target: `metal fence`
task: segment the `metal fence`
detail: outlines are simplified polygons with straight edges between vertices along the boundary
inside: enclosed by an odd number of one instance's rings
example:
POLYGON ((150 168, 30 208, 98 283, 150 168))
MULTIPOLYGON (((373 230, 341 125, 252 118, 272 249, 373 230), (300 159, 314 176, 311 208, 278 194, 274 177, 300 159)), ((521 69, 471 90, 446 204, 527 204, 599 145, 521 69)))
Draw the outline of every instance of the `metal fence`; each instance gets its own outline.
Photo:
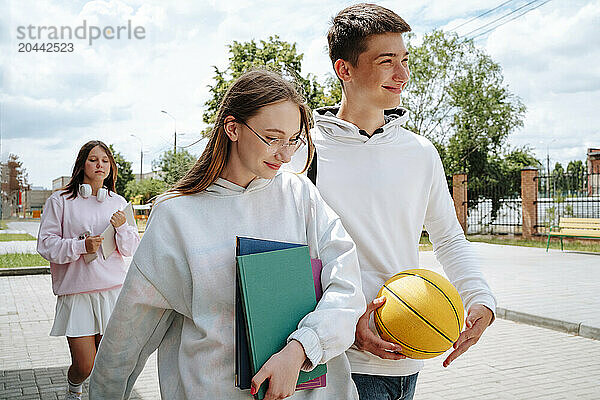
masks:
MULTIPOLYGON (((594 218, 600 218, 600 173, 589 174, 585 173, 571 174, 564 174, 542 175, 537 178, 538 187, 537 204, 537 222, 535 226, 539 235, 547 233, 550 227, 558 224, 560 217, 594 218)), ((516 175, 508 181, 494 183, 490 178, 483 184, 468 180, 467 197, 468 201, 467 222, 467 234, 522 234, 522 224, 521 177, 516 175)), ((450 190, 452 194, 452 177, 446 179, 450 190)))
POLYGON ((509 190, 504 183, 492 184, 488 183, 484 186, 469 185, 468 190, 467 234, 513 234, 522 232, 522 208, 520 194, 520 180, 509 190))
POLYGON ((556 174, 539 176, 538 181, 538 198, 537 202, 538 212, 538 221, 536 226, 541 234, 546 233, 551 226, 558 224, 560 217, 593 218, 600 218, 600 173, 589 174, 587 173, 579 173, 577 174, 556 174))

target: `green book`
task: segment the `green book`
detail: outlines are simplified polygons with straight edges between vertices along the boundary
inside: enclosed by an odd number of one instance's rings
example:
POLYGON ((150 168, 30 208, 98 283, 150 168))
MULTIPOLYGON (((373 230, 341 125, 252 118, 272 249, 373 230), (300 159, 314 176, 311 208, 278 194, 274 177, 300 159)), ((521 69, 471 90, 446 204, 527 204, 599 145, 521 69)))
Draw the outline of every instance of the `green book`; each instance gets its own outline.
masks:
MULTIPOLYGON (((240 284, 241 294, 246 322, 252 374, 253 376, 271 356, 281 350, 286 344, 287 337, 296 330, 299 322, 316 307, 316 296, 308 245, 287 249, 241 256, 237 257, 237 272, 240 284)), ((326 364, 321 364, 309 372, 301 371, 297 383, 300 384, 326 374, 326 364)), ((267 384, 263 383, 256 395, 258 399, 263 399, 267 389, 267 384)))

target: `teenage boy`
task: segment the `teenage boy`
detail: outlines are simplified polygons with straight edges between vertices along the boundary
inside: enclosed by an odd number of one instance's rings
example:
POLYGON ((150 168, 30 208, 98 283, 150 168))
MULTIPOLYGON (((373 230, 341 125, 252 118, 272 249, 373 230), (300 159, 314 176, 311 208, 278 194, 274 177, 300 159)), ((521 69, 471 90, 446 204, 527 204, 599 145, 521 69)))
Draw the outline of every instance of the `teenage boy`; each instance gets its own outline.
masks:
POLYGON ((467 310, 466 327, 443 363, 444 368, 475 343, 494 319, 495 299, 480 270, 473 252, 457 220, 441 160, 434 146, 425 138, 401 127, 409 117, 406 109, 398 108, 401 93, 409 79, 408 53, 401 35, 411 30, 408 24, 394 12, 374 4, 357 4, 342 10, 334 19, 328 34, 329 53, 335 72, 343 86, 341 106, 315 110, 315 126, 311 134, 316 147, 316 155, 308 175, 314 180, 327 203, 338 213, 345 227, 356 243, 359 256, 364 294, 368 300, 373 300, 357 324, 355 345, 347 352, 361 400, 413 399, 417 375, 423 364, 421 360, 409 359, 397 353, 402 346, 384 341, 375 334, 371 315, 386 299, 373 299, 384 282, 394 274, 419 265, 418 244, 424 225, 434 246, 435 254, 451 281, 458 290, 467 310))

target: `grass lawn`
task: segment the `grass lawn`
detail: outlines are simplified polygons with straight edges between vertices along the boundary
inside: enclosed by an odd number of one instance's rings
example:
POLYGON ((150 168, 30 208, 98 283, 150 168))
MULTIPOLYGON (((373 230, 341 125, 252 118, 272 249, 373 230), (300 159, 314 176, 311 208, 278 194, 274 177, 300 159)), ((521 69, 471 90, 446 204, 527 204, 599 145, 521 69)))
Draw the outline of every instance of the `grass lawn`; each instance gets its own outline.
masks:
POLYGON ((0 220, 0 230, 8 229, 7 223, 3 220, 0 220))
POLYGON ((10 253, 8 254, 0 254, 0 268, 14 268, 21 267, 44 266, 48 266, 49 262, 41 257, 39 254, 10 253))
POLYGON ((0 233, 0 242, 13 241, 34 241, 37 239, 36 238, 28 234, 16 234, 0 233))
MULTIPOLYGON (((530 239, 525 239, 518 236, 503 236, 476 235, 467 237, 470 242, 481 242, 493 244, 510 245, 530 247, 546 248, 547 242, 547 237, 542 237, 530 239)), ((573 239, 563 239, 564 250, 591 252, 600 252, 600 240, 592 240, 588 241, 573 239)), ((550 249, 560 249, 560 238, 551 238, 550 243, 550 249)))
MULTIPOLYGON (((529 247, 546 248, 547 241, 547 237, 539 236, 541 237, 530 239, 525 239, 519 236, 498 235, 494 236, 488 235, 471 235, 466 238, 472 242, 481 242, 494 244, 520 246, 529 247)), ((596 252, 600 253, 600 240, 589 240, 589 241, 573 239, 563 239, 564 250, 591 252, 596 252)), ((427 235, 422 235, 419 246, 419 251, 432 251, 432 245, 427 235)), ((550 244, 550 248, 560 250, 560 239, 556 238, 551 238, 550 244)))

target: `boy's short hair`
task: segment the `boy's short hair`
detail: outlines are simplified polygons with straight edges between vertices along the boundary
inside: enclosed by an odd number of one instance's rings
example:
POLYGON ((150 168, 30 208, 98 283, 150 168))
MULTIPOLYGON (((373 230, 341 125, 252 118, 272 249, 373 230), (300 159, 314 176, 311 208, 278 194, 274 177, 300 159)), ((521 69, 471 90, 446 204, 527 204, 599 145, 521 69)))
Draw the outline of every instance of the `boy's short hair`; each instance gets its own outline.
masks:
POLYGON ((392 11, 388 9, 374 4, 364 3, 360 3, 348 7, 338 13, 332 20, 332 24, 327 35, 330 58, 333 64, 339 59, 345 60, 355 67, 358 62, 359 55, 366 50, 367 46, 366 42, 369 36, 377 34, 390 33, 403 33, 411 31, 410 27, 402 18, 392 11))

